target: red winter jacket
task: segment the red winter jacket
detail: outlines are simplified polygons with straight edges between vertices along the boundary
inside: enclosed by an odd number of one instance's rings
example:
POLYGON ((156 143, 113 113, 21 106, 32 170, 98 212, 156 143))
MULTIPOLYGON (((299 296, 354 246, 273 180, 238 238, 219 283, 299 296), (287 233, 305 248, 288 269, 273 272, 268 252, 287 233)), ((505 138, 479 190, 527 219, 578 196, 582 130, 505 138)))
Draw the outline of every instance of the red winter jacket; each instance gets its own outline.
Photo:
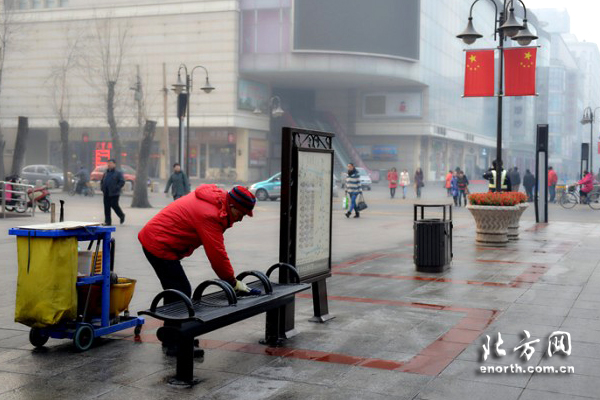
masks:
POLYGON ((167 206, 151 219, 138 234, 138 238, 144 248, 156 257, 168 260, 179 260, 192 254, 197 247, 203 246, 213 269, 220 279, 231 282, 235 280, 234 271, 225 249, 223 232, 231 226, 226 199, 227 192, 211 184, 205 184, 196 188, 194 192, 188 194, 167 206))
POLYGON ((584 178, 579 181, 578 182, 579 185, 582 185, 582 189, 581 187, 582 192, 586 193, 590 193, 594 188, 593 181, 594 181, 592 173, 588 173, 584 178))

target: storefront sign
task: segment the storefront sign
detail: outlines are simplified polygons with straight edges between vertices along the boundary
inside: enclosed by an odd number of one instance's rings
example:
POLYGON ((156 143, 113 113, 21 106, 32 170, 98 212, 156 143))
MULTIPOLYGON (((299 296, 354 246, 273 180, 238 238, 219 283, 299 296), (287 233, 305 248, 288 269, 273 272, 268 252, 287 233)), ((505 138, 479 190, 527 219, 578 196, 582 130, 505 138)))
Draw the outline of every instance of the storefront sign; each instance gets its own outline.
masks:
POLYGON ((363 117, 371 117, 406 118, 420 118, 422 113, 422 92, 395 92, 393 93, 376 93, 368 94, 363 97, 363 117))
POLYGON ((365 161, 394 161, 398 159, 398 149, 396 146, 386 145, 356 145, 355 148, 361 158, 365 161))
POLYGON ((268 85, 253 81, 242 79, 238 79, 238 109, 243 110, 253 111, 257 109, 262 111, 263 113, 267 111, 270 94, 268 85))
POLYGON ((268 145, 268 141, 264 139, 249 139, 249 166, 267 166, 268 145))
POLYGON ((112 142, 96 142, 96 147, 94 153, 94 163, 95 167, 106 165, 108 160, 112 157, 111 156, 112 142))

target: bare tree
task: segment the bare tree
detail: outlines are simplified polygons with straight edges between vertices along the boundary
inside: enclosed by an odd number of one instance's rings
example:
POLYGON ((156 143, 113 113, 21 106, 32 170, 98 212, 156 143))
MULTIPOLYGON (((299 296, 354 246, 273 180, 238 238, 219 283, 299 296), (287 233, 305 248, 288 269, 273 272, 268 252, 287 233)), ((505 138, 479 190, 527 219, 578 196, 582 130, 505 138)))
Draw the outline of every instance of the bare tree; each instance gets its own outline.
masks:
POLYGON ((117 21, 111 17, 101 18, 97 17, 94 22, 93 33, 90 39, 89 51, 84 58, 84 64, 87 75, 86 79, 95 86, 99 82, 103 92, 104 106, 112 140, 113 156, 120 167, 123 146, 118 131, 118 123, 115 111, 119 105, 119 97, 118 85, 123 72, 123 68, 126 55, 130 47, 131 37, 129 24, 125 21, 117 21))
POLYGON ((19 116, 18 119, 18 127, 14 153, 11 171, 11 175, 20 175, 23 166, 29 130, 27 117, 19 116))
MULTIPOLYGON (((15 1, 6 0, 0 3, 0 93, 1 95, 4 70, 4 66, 7 54, 10 49, 15 37, 17 30, 17 24, 15 20, 13 12, 15 1)), ((2 131, 1 120, 0 122, 0 180, 5 178, 4 153, 5 141, 2 131)))
POLYGON ((152 207, 149 202, 148 197, 148 190, 146 182, 148 178, 148 164, 152 143, 156 128, 156 121, 146 120, 142 138, 140 142, 140 147, 138 157, 138 161, 136 179, 131 207, 134 208, 148 208, 152 207))
POLYGON ((156 127, 156 121, 152 121, 147 119, 148 110, 155 99, 155 96, 149 96, 149 91, 144 89, 144 81, 149 81, 147 76, 143 81, 141 77, 139 64, 136 69, 137 70, 135 83, 130 89, 134 90, 134 99, 137 106, 137 121, 141 139, 139 147, 138 156, 136 179, 131 207, 136 208, 148 208, 152 207, 148 200, 148 187, 147 185, 150 155, 152 144, 154 138, 156 127))
POLYGON ((71 183, 68 178, 69 160, 69 132, 70 126, 69 122, 70 110, 69 81, 73 71, 77 66, 80 52, 80 46, 82 34, 78 32, 74 37, 70 37, 68 30, 67 33, 67 45, 64 58, 52 69, 49 77, 53 83, 50 87, 53 103, 54 111, 58 119, 59 128, 60 126, 62 162, 64 182, 63 191, 67 193, 70 189, 71 183))

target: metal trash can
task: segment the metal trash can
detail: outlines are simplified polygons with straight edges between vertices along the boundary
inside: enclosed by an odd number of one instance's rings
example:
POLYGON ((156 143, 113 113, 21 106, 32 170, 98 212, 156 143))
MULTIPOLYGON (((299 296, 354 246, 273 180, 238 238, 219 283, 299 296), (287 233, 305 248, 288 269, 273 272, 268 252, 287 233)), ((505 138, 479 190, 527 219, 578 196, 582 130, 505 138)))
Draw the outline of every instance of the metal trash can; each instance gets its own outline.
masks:
POLYGON ((420 272, 432 272, 437 273, 445 271, 449 267, 453 257, 452 248, 452 206, 449 204, 436 205, 430 204, 414 204, 414 261, 416 266, 416 270, 420 272), (424 213, 425 208, 443 208, 443 218, 426 219, 424 213))

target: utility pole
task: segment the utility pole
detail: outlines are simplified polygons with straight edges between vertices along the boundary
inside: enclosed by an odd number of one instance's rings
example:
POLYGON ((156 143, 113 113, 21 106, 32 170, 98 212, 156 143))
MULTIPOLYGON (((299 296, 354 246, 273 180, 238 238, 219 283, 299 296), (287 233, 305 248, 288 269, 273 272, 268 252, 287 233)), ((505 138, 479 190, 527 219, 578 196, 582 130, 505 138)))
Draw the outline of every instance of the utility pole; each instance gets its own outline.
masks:
POLYGON ((167 179, 169 169, 170 157, 169 129, 168 120, 168 91, 166 81, 166 65, 167 64, 163 63, 163 115, 163 123, 164 121, 163 129, 163 133, 160 140, 160 171, 159 175, 161 179, 167 179))

